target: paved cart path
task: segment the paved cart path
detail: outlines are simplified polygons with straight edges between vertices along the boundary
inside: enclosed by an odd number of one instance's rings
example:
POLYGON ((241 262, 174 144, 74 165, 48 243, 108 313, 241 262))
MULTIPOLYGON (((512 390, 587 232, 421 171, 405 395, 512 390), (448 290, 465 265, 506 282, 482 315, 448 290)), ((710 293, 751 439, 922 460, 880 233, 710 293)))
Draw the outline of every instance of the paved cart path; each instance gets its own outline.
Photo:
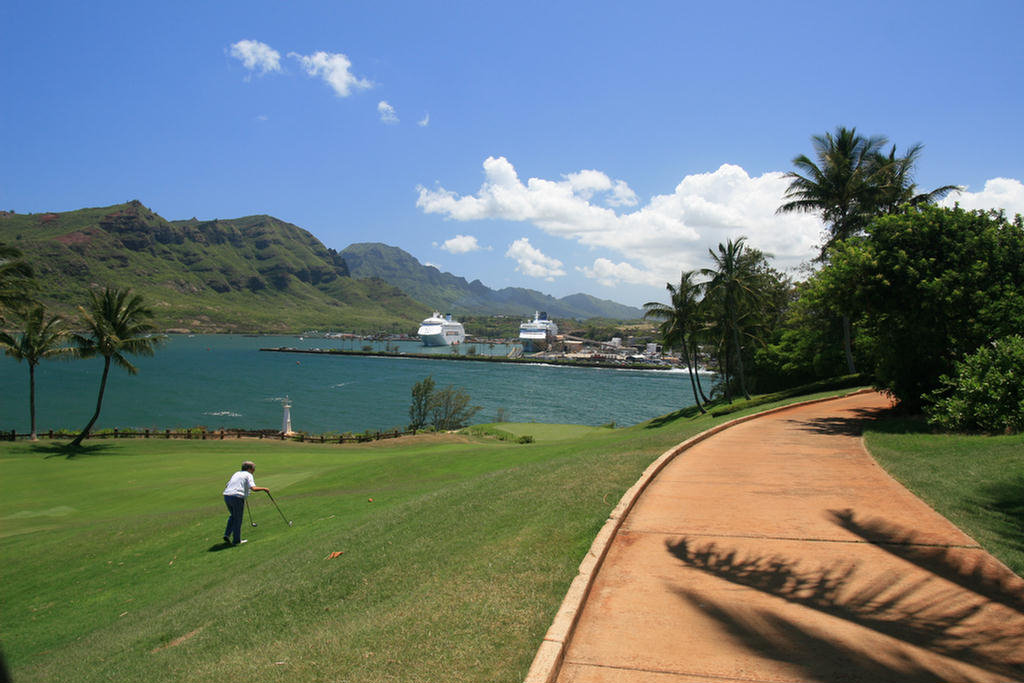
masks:
POLYGON ((1024 681, 1024 582, 987 554, 971 539, 888 476, 867 453, 860 438, 861 422, 889 405, 879 394, 867 393, 777 412, 730 428, 692 447, 671 461, 645 489, 615 535, 567 645, 556 679, 563 683, 724 683, 736 681, 1024 681))

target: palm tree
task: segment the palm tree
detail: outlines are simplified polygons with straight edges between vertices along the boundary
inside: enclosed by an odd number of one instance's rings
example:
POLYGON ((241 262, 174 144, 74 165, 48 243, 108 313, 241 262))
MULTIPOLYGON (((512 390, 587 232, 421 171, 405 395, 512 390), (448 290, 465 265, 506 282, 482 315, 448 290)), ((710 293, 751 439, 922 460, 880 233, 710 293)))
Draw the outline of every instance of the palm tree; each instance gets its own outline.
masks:
POLYGON ((31 267, 22 258, 22 253, 16 248, 0 243, 0 320, 3 320, 4 310, 24 305, 27 301, 29 292, 33 284, 31 279, 33 274, 31 267))
POLYGON ((877 155, 874 164, 876 169, 872 182, 879 190, 878 213, 891 214, 898 212, 903 205, 933 204, 953 192, 963 191, 962 187, 955 185, 944 185, 929 192, 919 193, 913 179, 913 173, 920 154, 923 149, 923 144, 917 143, 908 148, 903 157, 896 157, 896 148, 894 144, 888 155, 877 155))
MULTIPOLYGON (((895 212, 904 204, 932 203, 961 187, 947 185, 925 193, 918 193, 912 179, 914 168, 923 148, 920 144, 912 145, 902 157, 897 157, 894 145, 887 156, 880 151, 888 140, 883 136, 863 137, 853 128, 837 127, 835 134, 829 133, 812 137, 817 163, 803 155, 793 158, 797 170, 785 174, 791 181, 784 197, 790 200, 779 207, 777 213, 800 212, 819 214, 827 226, 828 235, 816 260, 826 261, 828 251, 832 246, 861 232, 876 215, 895 212)), ((852 349, 849 311, 842 311, 843 344, 849 374, 856 371, 852 349)))
POLYGON ((693 281, 697 271, 683 271, 678 286, 667 282, 666 287, 670 294, 670 304, 650 302, 644 304, 644 318, 661 320, 658 327, 664 348, 678 348, 686 360, 695 404, 702 414, 706 412, 701 402, 695 371, 697 351, 696 336, 702 325, 698 295, 701 287, 693 281))
POLYGON ((734 357, 726 349, 731 341, 741 391, 746 398, 750 398, 746 386, 741 339, 745 334, 743 330, 744 319, 761 309, 764 296, 762 290, 761 276, 754 267, 752 259, 746 258, 745 236, 734 241, 730 239, 724 244, 719 243, 717 252, 708 249, 715 267, 702 269, 701 274, 711 278, 703 284, 706 298, 717 302, 720 307, 721 331, 727 362, 734 357))
POLYGON ((73 338, 78 347, 77 354, 84 358, 103 355, 104 364, 95 412, 86 426, 69 446, 76 449, 88 435, 99 416, 111 362, 123 368, 130 374, 136 374, 139 370, 125 357, 125 353, 149 356, 153 354, 161 339, 150 334, 154 328, 146 321, 153 315, 151 310, 145 307, 141 296, 132 294, 130 290, 107 287, 101 292, 91 291, 89 308, 79 307, 87 334, 74 334, 73 338))
MULTIPOLYGON (((827 237, 816 260, 826 261, 828 250, 835 244, 861 232, 873 216, 877 214, 883 200, 878 189, 880 150, 888 142, 884 136, 865 137, 857 134, 855 128, 837 127, 835 134, 827 133, 811 137, 818 163, 803 155, 794 158, 792 163, 799 169, 785 174, 791 181, 784 197, 791 200, 778 207, 777 213, 801 212, 819 214, 827 226, 827 237)), ((856 371, 852 351, 849 313, 845 311, 842 315, 843 341, 848 370, 851 374, 856 371)))
POLYGON ((29 309, 19 312, 23 324, 21 333, 15 336, 5 332, 0 332, 0 344, 5 354, 19 361, 25 360, 28 364, 30 385, 29 405, 30 409, 31 441, 37 441, 35 401, 35 368, 41 360, 67 354, 72 350, 62 345, 68 335, 59 316, 47 316, 42 305, 37 305, 29 309))
POLYGON ((860 232, 877 211, 878 197, 875 174, 880 151, 887 141, 884 136, 865 137, 857 133, 855 128, 838 127, 835 132, 811 137, 817 162, 804 155, 797 156, 792 162, 797 169, 785 175, 791 181, 784 197, 790 200, 777 208, 777 213, 802 212, 819 214, 827 226, 827 236, 818 258, 823 261, 831 246, 860 232))

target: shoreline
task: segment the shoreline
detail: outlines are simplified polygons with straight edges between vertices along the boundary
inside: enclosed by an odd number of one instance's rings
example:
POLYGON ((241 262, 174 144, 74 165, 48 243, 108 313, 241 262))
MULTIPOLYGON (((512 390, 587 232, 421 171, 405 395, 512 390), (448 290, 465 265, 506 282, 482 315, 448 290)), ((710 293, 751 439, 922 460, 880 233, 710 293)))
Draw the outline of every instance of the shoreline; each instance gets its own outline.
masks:
POLYGON ((676 369, 676 366, 650 363, 619 363, 563 358, 547 358, 527 357, 511 358, 500 356, 427 353, 412 353, 333 349, 300 349, 292 347, 265 347, 258 350, 262 352, 295 353, 318 355, 356 356, 394 358, 410 358, 434 360, 465 361, 561 366, 607 369, 658 370, 666 371, 676 369))

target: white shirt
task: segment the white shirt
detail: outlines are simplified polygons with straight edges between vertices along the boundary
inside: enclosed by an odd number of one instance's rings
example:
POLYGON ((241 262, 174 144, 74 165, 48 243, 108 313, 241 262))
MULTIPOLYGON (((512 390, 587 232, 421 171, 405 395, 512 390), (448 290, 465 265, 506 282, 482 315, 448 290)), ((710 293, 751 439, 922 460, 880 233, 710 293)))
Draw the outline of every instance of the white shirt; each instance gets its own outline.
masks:
POLYGON ((232 475, 223 493, 224 496, 248 497, 250 490, 255 484, 253 475, 249 471, 241 470, 232 475))

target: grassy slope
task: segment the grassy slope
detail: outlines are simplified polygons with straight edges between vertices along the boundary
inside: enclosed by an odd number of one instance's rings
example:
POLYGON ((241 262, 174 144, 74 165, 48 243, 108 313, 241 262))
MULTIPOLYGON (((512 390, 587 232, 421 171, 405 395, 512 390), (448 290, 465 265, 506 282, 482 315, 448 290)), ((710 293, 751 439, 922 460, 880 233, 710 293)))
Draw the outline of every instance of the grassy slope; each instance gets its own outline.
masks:
POLYGON ((894 419, 884 421, 872 428, 865 436, 868 449, 886 470, 913 492, 971 536, 1018 574, 1024 576, 1024 436, 971 436, 928 433, 920 423, 894 419))
POLYGON ((48 445, 0 444, 0 601, 3 605, 0 638, 17 681, 211 681, 249 674, 281 681, 520 681, 586 550, 617 500, 654 458, 674 443, 739 413, 718 418, 677 416, 626 429, 535 426, 535 444, 519 445, 454 436, 431 436, 360 446, 318 446, 271 442, 95 441, 89 452, 69 461, 48 445), (289 529, 261 493, 252 502, 258 528, 245 527, 250 544, 215 552, 226 516, 219 488, 244 457, 257 461, 256 482, 270 487, 295 526, 289 529), (345 551, 339 559, 324 559, 332 551, 345 551))
POLYGON ((0 214, 0 241, 19 248, 36 271, 40 295, 48 306, 67 316, 75 316, 76 306, 86 303, 88 288, 103 285, 130 287, 144 296, 160 327, 198 331, 299 331, 312 328, 369 331, 397 329, 412 332, 426 308, 385 282, 343 277, 329 250, 307 231, 269 216, 252 216, 233 220, 169 222, 137 202, 54 214, 0 214))

